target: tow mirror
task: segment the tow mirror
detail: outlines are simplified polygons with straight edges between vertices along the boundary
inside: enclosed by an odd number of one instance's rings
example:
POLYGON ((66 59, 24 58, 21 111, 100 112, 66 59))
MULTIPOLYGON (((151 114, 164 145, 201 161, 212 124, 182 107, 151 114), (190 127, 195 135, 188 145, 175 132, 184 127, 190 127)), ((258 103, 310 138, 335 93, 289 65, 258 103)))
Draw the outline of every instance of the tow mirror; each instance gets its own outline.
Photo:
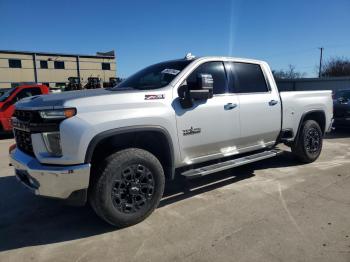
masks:
POLYGON ((197 83, 198 89, 193 89, 189 91, 190 95, 191 98, 195 100, 203 100, 208 99, 213 97, 213 82, 214 84, 213 78, 211 74, 198 74, 197 79, 197 83))
POLYGON ((198 73, 197 78, 196 86, 192 87, 188 86, 186 79, 183 83, 182 83, 178 89, 178 95, 180 99, 180 103, 183 108, 189 108, 193 106, 193 100, 205 100, 213 97, 213 82, 214 82, 211 74, 199 74, 198 73))
POLYGON ((193 106, 193 102, 190 96, 189 88, 187 84, 187 83, 186 79, 179 87, 178 90, 178 94, 180 103, 183 108, 190 108, 193 106))

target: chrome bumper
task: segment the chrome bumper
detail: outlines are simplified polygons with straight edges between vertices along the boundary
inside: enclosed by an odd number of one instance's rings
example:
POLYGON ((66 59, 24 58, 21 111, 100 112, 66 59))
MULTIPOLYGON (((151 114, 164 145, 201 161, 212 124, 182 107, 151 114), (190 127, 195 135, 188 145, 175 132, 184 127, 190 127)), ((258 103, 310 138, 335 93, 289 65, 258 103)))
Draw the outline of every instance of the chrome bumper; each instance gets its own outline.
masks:
POLYGON ((14 167, 16 176, 22 184, 31 190, 34 194, 49 197, 64 199, 68 199, 72 193, 81 190, 87 189, 89 184, 90 168, 90 164, 86 164, 67 166, 61 166, 43 165, 34 158, 15 148, 10 154, 10 162, 14 167))

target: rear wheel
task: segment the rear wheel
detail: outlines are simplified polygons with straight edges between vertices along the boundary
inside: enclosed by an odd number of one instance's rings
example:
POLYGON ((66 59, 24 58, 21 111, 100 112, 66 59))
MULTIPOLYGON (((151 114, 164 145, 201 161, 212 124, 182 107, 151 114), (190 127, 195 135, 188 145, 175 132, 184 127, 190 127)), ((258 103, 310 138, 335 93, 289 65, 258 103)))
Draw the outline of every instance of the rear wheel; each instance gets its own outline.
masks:
POLYGON ((300 132, 297 137, 291 148, 293 153, 297 159, 304 163, 310 163, 314 161, 318 158, 320 154, 322 149, 323 139, 323 134, 321 129, 319 125, 316 121, 312 120, 306 120, 302 125, 300 132))
POLYGON ((158 159, 153 155, 147 151, 140 149, 133 148, 122 150, 107 157, 98 170, 92 184, 90 199, 90 203, 97 214, 106 221, 111 224, 118 227, 123 227, 133 225, 143 220, 152 213, 157 206, 163 194, 165 181, 163 169, 158 159))

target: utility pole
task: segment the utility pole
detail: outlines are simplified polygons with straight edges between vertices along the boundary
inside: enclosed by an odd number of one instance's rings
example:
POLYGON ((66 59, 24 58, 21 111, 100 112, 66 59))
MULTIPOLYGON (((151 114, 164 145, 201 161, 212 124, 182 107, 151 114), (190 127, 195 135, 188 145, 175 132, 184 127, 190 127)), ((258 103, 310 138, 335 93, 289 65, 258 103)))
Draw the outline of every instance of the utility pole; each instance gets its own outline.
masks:
POLYGON ((324 48, 322 47, 318 48, 320 49, 320 55, 319 70, 319 78, 321 78, 321 75, 322 71, 321 73, 322 67, 323 53, 324 48))

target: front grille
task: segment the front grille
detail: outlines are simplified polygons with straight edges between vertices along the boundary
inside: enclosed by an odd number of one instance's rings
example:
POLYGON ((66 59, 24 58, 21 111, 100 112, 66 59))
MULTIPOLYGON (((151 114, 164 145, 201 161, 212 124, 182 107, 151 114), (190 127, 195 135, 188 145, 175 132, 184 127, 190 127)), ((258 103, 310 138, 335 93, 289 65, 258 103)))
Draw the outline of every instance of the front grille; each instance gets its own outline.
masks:
POLYGON ((12 120, 13 129, 16 142, 18 149, 25 153, 29 155, 34 156, 33 145, 32 146, 31 134, 34 134, 46 132, 55 132, 59 130, 59 124, 63 121, 62 119, 56 120, 45 120, 40 117, 39 111, 31 110, 25 110, 17 109, 14 113, 12 120))
POLYGON ((15 110, 14 114, 14 118, 15 117, 19 120, 27 122, 38 123, 42 122, 42 120, 40 116, 38 111, 24 110, 15 110))
POLYGON ((33 146, 32 145, 31 134, 28 132, 16 129, 14 129, 14 134, 16 142, 18 149, 19 149, 25 153, 30 154, 28 155, 34 156, 33 146))

